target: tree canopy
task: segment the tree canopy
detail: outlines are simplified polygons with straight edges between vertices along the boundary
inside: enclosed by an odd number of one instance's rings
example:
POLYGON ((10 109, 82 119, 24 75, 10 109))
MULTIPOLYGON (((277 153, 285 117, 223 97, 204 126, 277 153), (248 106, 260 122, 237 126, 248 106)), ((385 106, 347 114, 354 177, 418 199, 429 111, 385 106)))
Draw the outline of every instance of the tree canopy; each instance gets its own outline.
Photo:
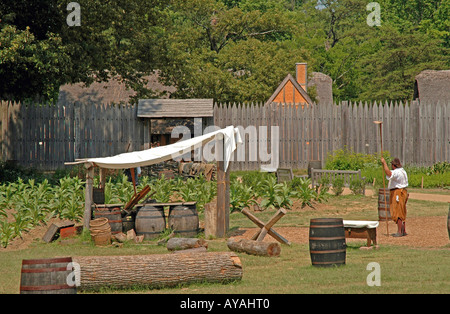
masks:
POLYGON ((176 87, 173 98, 212 98, 220 102, 265 102, 288 73, 294 74, 295 62, 308 62, 308 70, 325 73, 333 78, 333 92, 335 100, 409 100, 413 97, 414 77, 424 69, 450 69, 450 27, 450 0, 379 0, 380 25, 369 26, 368 15, 372 13, 367 0, 120 0, 114 1, 76 0, 79 5, 80 27, 67 24, 68 14, 75 14, 68 8, 69 0, 5 0, 0 3, 0 95, 4 99, 26 100, 33 99, 56 100, 60 85, 81 82, 87 84, 117 78, 138 93, 138 98, 159 96, 153 91, 145 88, 145 76, 158 69, 162 83, 176 87))

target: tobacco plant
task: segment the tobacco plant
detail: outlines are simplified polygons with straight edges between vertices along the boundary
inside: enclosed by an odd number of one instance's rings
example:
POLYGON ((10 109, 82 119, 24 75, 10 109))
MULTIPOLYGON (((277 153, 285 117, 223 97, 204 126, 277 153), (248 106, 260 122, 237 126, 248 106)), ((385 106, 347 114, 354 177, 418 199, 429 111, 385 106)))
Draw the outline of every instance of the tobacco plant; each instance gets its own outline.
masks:
POLYGON ((255 192, 251 186, 248 186, 240 182, 235 179, 231 181, 230 186, 230 212, 241 210, 247 207, 248 208, 253 204, 257 203, 255 199, 255 192))

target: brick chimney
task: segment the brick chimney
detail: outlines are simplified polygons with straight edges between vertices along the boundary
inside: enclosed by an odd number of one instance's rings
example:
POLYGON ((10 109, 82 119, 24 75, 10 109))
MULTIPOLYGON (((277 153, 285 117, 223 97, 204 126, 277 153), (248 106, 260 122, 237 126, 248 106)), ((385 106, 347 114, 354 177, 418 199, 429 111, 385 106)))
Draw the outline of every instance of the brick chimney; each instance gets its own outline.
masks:
POLYGON ((296 63, 296 79, 300 86, 307 92, 307 63, 296 63))

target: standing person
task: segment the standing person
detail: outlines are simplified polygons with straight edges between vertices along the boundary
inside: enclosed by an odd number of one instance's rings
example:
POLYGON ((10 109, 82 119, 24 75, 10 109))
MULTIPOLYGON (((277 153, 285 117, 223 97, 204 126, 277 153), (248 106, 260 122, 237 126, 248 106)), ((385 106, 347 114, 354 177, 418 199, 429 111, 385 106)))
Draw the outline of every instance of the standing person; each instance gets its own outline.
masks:
POLYGON ((406 171, 403 169, 399 159, 398 158, 394 158, 391 163, 391 171, 389 168, 384 158, 381 156, 381 160, 386 177, 389 181, 388 188, 390 191, 390 210, 391 216, 393 220, 397 225, 398 229, 397 233, 393 234, 394 237, 399 237, 407 235, 405 228, 406 212, 406 203, 408 198, 408 194, 406 189, 408 185, 408 177, 406 171))

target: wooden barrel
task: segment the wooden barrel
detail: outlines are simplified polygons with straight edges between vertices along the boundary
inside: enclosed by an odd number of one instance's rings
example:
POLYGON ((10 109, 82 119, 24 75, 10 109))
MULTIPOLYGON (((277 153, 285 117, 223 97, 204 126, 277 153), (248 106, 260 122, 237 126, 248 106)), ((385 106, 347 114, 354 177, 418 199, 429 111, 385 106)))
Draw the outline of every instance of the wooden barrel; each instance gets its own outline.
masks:
POLYGON ((135 216, 132 214, 122 218, 122 232, 126 234, 129 230, 135 229, 135 216))
POLYGON ((387 216, 387 220, 391 220, 390 205, 389 206, 390 200, 390 190, 381 188, 380 190, 379 188, 378 203, 378 211, 379 221, 386 221, 386 214, 387 216))
POLYGON ((70 286, 67 283, 67 279, 71 274, 73 270, 69 265, 72 261, 72 257, 61 257, 63 258, 40 259, 23 260, 22 265, 20 285, 20 294, 76 294, 76 285, 70 286))
POLYGON ((105 191, 101 188, 93 188, 93 202, 96 204, 104 204, 105 202, 105 191))
POLYGON ((97 218, 107 218, 109 224, 111 228, 111 232, 112 234, 116 234, 122 232, 122 221, 121 212, 119 207, 115 207, 113 208, 97 208, 94 212, 94 217, 97 218))
POLYGON ((158 237, 160 233, 164 231, 166 226, 166 222, 163 208, 155 207, 147 204, 141 208, 136 215, 135 224, 136 235, 144 235, 144 239, 152 239, 158 237))
POLYGON ((195 206, 181 206, 179 205, 177 206, 170 207, 169 211, 168 224, 175 234, 185 237, 194 237, 198 234, 199 226, 199 220, 197 211, 195 206))
POLYGON ((309 244, 311 260, 313 266, 326 267, 336 265, 341 265, 345 264, 346 256, 346 251, 345 232, 342 218, 318 218, 310 220, 309 244))

